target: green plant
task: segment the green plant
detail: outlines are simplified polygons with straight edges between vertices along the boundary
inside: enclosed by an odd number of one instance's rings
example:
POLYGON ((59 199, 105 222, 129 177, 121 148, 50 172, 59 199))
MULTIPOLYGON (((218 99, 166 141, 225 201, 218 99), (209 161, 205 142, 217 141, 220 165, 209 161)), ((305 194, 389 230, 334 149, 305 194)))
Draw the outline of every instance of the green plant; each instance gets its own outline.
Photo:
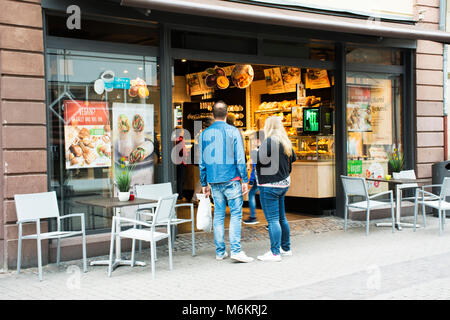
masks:
POLYGON ((116 167, 116 183, 118 188, 120 192, 127 192, 130 190, 132 175, 135 165, 131 165, 131 166, 126 164, 125 161, 121 161, 121 165, 116 167))
POLYGON ((402 151, 394 147, 393 152, 389 153, 388 157, 390 166, 393 172, 399 172, 402 170, 404 163, 404 156, 402 151))

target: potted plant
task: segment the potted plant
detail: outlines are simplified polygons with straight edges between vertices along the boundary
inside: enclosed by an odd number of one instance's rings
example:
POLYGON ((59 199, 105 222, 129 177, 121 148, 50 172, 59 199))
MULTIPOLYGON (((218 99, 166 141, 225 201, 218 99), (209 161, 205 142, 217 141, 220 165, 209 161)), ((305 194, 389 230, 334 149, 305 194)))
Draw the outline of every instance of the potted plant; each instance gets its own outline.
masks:
POLYGON ((404 156, 402 151, 398 149, 394 146, 393 151, 388 154, 390 172, 399 172, 403 169, 404 161, 404 156))
POLYGON ((128 165, 127 161, 122 156, 121 161, 121 166, 116 168, 116 180, 115 182, 119 190, 119 196, 118 194, 119 201, 128 201, 130 197, 130 190, 131 184, 132 174, 134 167, 134 165, 128 165))

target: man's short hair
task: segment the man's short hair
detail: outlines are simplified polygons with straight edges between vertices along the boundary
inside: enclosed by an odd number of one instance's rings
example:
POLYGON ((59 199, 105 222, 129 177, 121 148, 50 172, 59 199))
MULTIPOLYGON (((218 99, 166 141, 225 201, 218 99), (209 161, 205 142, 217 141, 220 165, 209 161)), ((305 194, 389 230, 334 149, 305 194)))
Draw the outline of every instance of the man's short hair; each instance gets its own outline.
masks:
POLYGON ((214 118, 217 119, 225 119, 227 115, 227 105, 224 101, 220 100, 215 103, 212 110, 214 118))
POLYGON ((228 114, 226 117, 226 123, 230 125, 235 126, 236 117, 232 114, 228 114))

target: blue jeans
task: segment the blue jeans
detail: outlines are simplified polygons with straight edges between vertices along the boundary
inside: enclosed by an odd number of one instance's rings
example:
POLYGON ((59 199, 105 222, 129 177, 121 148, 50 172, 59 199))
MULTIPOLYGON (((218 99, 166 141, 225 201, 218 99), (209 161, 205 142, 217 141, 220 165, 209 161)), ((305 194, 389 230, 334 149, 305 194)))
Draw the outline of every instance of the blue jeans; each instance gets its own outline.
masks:
POLYGON ((271 248, 271 252, 276 255, 280 255, 280 247, 285 251, 290 251, 290 236, 289 225, 285 215, 285 204, 284 206, 285 195, 289 188, 283 188, 263 187, 259 186, 260 194, 260 199, 264 214, 269 224, 269 232, 271 248))
POLYGON ((256 184, 251 187, 251 188, 248 195, 248 199, 250 211, 250 218, 256 218, 256 194, 258 191, 258 187, 256 184))
POLYGON ((214 237, 216 249, 216 256, 222 256, 225 252, 225 243, 224 238, 225 230, 224 226, 225 214, 227 202, 230 209, 231 216, 229 230, 229 237, 232 255, 237 254, 241 251, 241 225, 243 200, 241 183, 238 181, 229 181, 231 182, 209 184, 211 185, 212 194, 214 202, 214 216, 213 223, 214 237))

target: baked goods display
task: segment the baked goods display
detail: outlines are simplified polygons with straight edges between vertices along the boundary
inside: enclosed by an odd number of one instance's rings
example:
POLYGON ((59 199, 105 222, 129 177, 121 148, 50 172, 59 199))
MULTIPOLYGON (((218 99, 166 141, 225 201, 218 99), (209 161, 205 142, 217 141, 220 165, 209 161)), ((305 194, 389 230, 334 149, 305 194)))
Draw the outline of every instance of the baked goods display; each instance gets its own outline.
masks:
POLYGON ((258 107, 258 111, 262 111, 281 110, 289 110, 293 107, 297 105, 296 100, 283 100, 285 101, 277 102, 265 102, 261 103, 258 107))
POLYGON ((88 167, 92 164, 99 158, 105 157, 111 160, 111 149, 109 131, 105 130, 104 126, 92 126, 93 131, 99 130, 104 132, 104 136, 92 135, 90 130, 84 127, 81 128, 77 126, 65 126, 66 141, 70 141, 70 143, 66 144, 66 158, 70 167, 88 167))
POLYGON ((244 111, 244 107, 240 105, 229 105, 228 108, 228 114, 234 115, 235 119, 236 119, 235 124, 236 127, 242 127, 244 126, 244 122, 245 114, 243 113, 244 111))
POLYGON ((299 150, 295 150, 297 154, 301 160, 317 160, 319 157, 324 160, 333 159, 334 155, 333 151, 334 147, 334 138, 331 136, 306 136, 300 138, 301 142, 299 146, 299 150))
POLYGON ((308 97, 303 97, 299 98, 299 103, 301 106, 308 107, 319 107, 322 105, 321 101, 321 97, 311 96, 306 96, 308 97))

